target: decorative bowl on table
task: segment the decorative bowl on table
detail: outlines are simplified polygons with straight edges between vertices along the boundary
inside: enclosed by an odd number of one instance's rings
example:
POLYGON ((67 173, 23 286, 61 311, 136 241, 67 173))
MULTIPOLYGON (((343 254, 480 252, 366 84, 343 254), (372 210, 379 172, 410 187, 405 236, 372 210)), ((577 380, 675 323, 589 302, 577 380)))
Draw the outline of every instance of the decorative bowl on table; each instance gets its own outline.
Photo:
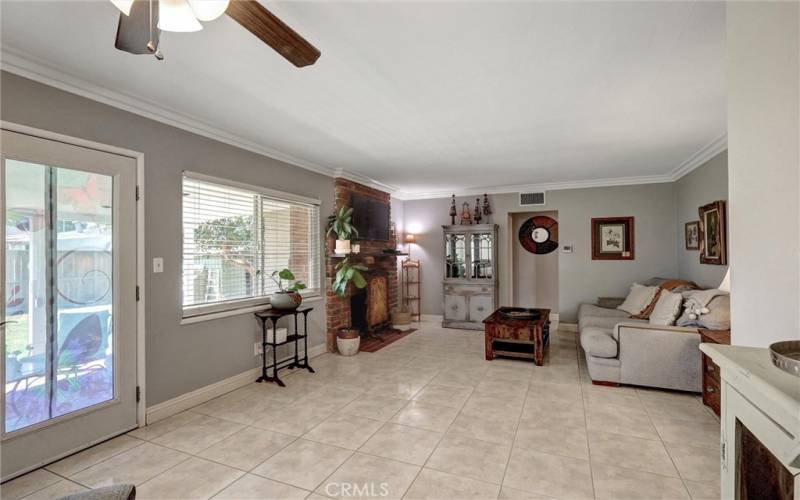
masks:
POLYGON ((800 377, 800 341, 783 341, 774 343, 769 346, 770 356, 773 364, 778 368, 790 374, 800 377))
POLYGON ((541 314, 539 310, 535 309, 516 307, 500 307, 500 314, 507 319, 530 320, 536 320, 540 318, 541 314))

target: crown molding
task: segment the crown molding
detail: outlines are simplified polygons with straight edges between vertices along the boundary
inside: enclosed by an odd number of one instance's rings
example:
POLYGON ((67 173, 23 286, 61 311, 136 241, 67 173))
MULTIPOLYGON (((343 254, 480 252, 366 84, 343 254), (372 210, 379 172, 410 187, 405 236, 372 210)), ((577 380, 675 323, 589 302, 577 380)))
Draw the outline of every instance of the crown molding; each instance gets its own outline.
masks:
POLYGON ((140 96, 118 92, 92 83, 48 64, 14 48, 3 46, 0 58, 0 69, 47 85, 68 92, 184 130, 295 166, 329 177, 342 177, 388 193, 396 192, 397 188, 367 176, 339 168, 335 169, 304 160, 277 150, 251 141, 211 125, 195 117, 161 105, 140 96))
POLYGON ((193 133, 329 177, 341 177, 391 194, 394 198, 402 200, 418 200, 450 197, 453 193, 459 196, 589 188, 675 182, 727 148, 727 132, 699 150, 668 174, 519 185, 496 186, 485 188, 471 188, 454 191, 437 191, 410 193, 401 191, 396 187, 367 176, 340 168, 331 168, 311 162, 249 140, 209 124, 198 118, 161 105, 140 96, 123 93, 92 83, 37 59, 13 47, 3 46, 0 52, 0 69, 47 85, 193 133))
POLYGON ((691 172, 718 154, 727 149, 728 145, 727 136, 727 132, 725 132, 689 157, 689 158, 671 172, 670 176, 673 182, 678 180, 691 172))
POLYGON ((527 192, 547 191, 623 186, 674 182, 670 175, 653 175, 651 176, 638 176, 575 181, 556 182, 521 185, 514 185, 496 186, 485 188, 472 188, 454 192, 450 191, 444 191, 415 193, 397 192, 392 195, 400 200, 417 200, 441 198, 447 198, 454 194, 458 196, 478 196, 484 194, 501 194, 527 192))
POLYGON ((161 105, 140 96, 120 92, 92 83, 46 63, 11 47, 3 46, 0 55, 0 69, 47 85, 77 95, 205 137, 284 162, 329 177, 336 177, 336 170, 286 154, 273 148, 259 144, 209 124, 195 117, 161 105))
POLYGON ((364 175, 349 171, 340 168, 334 171, 334 176, 340 178, 346 179, 393 195, 398 191, 398 187, 383 183, 372 178, 364 175))
POLYGON ((721 152, 727 150, 727 131, 701 148, 668 174, 645 176, 639 176, 545 183, 522 185, 509 185, 484 188, 471 188, 454 191, 443 191, 412 193, 398 191, 393 193, 393 197, 402 200, 418 200, 444 198, 452 196, 472 196, 484 194, 502 194, 513 193, 606 187, 675 182, 691 172, 721 152))

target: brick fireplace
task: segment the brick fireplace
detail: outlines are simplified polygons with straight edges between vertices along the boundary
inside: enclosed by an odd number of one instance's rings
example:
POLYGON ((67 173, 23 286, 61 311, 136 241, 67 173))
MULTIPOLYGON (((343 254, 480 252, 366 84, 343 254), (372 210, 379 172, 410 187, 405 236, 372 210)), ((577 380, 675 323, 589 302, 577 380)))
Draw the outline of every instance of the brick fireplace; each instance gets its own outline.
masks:
MULTIPOLYGON (((350 262, 363 264, 369 268, 368 282, 371 275, 385 276, 387 281, 389 311, 396 307, 398 302, 397 292, 398 288, 397 257, 381 253, 386 248, 396 249, 397 244, 394 223, 392 223, 389 235, 389 241, 373 241, 359 240, 360 254, 350 254, 350 262)), ((346 297, 339 297, 330 290, 335 273, 335 266, 342 258, 332 256, 336 239, 332 235, 326 241, 327 345, 328 352, 336 352, 336 333, 339 328, 351 326, 352 304, 358 302, 352 300, 355 294, 365 294, 365 290, 359 290, 349 285, 346 297)), ((345 206, 351 207, 353 193, 375 199, 390 206, 390 194, 343 178, 336 178, 335 183, 335 209, 345 206)), ((362 307, 356 311, 361 315, 362 307)), ((366 314, 367 306, 362 310, 366 314)), ((363 298, 369 301, 369 296, 363 298)))

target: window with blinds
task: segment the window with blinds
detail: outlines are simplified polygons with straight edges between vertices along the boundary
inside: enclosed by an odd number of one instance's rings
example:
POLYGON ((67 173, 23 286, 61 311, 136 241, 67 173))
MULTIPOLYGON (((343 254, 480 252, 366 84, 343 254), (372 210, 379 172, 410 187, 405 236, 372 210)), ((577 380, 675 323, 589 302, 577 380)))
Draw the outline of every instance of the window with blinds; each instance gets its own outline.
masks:
POLYGON ((308 286, 303 295, 319 295, 321 287, 319 205, 312 202, 296 201, 297 196, 244 187, 235 183, 228 184, 186 174, 183 179, 183 304, 185 317, 249 306, 263 303, 278 287, 270 277, 274 271, 289 268, 297 278, 308 286))

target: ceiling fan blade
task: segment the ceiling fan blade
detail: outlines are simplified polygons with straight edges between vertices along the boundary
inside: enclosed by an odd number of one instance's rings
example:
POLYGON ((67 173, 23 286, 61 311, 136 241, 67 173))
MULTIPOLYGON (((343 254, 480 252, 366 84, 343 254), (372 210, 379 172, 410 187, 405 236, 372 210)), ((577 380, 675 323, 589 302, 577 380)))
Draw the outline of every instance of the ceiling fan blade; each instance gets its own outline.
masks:
POLYGON ((158 0, 152 0, 152 38, 151 40, 150 7, 150 0, 134 0, 129 16, 120 13, 115 45, 117 49, 134 54, 153 54, 154 48, 158 47, 160 31, 157 27, 158 21, 158 0), (153 50, 148 49, 148 43, 152 41, 153 50))
POLYGON ((316 48, 258 2, 254 0, 232 0, 225 13, 272 48, 297 67, 302 67, 314 64, 320 55, 320 51, 316 48))

